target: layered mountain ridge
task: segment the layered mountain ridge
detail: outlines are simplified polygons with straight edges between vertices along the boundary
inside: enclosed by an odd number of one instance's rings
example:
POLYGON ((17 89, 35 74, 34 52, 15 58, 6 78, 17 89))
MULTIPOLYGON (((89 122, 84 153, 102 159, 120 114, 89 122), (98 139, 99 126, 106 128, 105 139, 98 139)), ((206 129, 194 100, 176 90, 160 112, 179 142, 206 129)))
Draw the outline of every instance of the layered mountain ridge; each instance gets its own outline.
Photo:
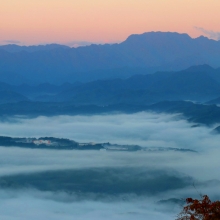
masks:
POLYGON ((117 44, 93 45, 75 48, 70 48, 66 46, 54 44, 50 45, 41 46, 20 47, 16 45, 10 45, 0 46, 0 81, 15 84, 25 83, 36 84, 48 82, 55 84, 60 84, 66 82, 72 82, 81 81, 86 82, 99 79, 124 78, 134 75, 138 73, 145 74, 152 73, 160 70, 167 71, 175 71, 183 69, 193 65, 198 65, 207 64, 217 68, 220 62, 220 41, 211 40, 205 37, 201 37, 193 39, 186 34, 173 33, 169 32, 149 32, 142 34, 129 36, 124 42, 117 44))
POLYGON ((90 104, 101 105, 118 104, 122 103, 127 104, 152 104, 161 101, 168 100, 172 101, 179 100, 189 100, 199 102, 206 102, 218 98, 220 95, 220 69, 215 69, 207 65, 202 65, 198 66, 193 66, 187 69, 181 71, 161 72, 157 72, 153 74, 138 74, 125 79, 115 78, 117 79, 102 80, 98 80, 86 83, 65 83, 59 86, 47 83, 34 86, 23 84, 17 86, 4 83, 0 83, 0 89, 1 103, 6 103, 22 101, 57 102, 70 102, 77 105, 86 105, 90 104))

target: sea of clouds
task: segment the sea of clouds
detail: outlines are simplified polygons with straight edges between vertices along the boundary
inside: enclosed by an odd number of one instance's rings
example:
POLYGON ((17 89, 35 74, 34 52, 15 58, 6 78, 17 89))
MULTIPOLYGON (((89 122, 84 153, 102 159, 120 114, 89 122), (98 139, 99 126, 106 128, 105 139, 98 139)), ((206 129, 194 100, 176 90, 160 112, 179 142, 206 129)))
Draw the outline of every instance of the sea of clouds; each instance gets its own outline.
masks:
MULTIPOLYGON (((210 195, 212 199, 220 199, 219 171, 220 163, 219 157, 220 153, 220 135, 213 134, 213 127, 194 127, 179 115, 158 114, 142 112, 143 113, 84 116, 63 116, 30 118, 16 117, 0 121, 1 135, 15 137, 43 137, 48 136, 73 139, 78 142, 95 142, 100 143, 107 142, 119 144, 137 144, 143 147, 164 147, 185 148, 194 150, 198 153, 169 151, 163 152, 145 152, 141 151, 133 152, 75 151, 59 150, 27 149, 15 147, 10 148, 0 147, 0 180, 8 176, 30 175, 49 171, 54 173, 69 170, 101 169, 101 172, 106 173, 106 169, 117 169, 130 168, 135 170, 144 169, 154 173, 151 178, 157 178, 158 170, 163 174, 189 180, 186 186, 172 189, 168 188, 153 194, 147 193, 143 195, 138 195, 132 192, 126 195, 116 194, 105 194, 99 197, 93 193, 83 193, 81 198, 76 192, 42 190, 31 187, 0 188, 0 215, 2 219, 83 219, 156 219, 170 220, 175 218, 182 207, 172 204, 158 205, 157 201, 172 198, 199 197, 199 193, 210 195)), ((130 180, 136 178, 137 186, 140 179, 140 173, 128 172, 128 185, 130 180)), ((123 181, 126 182, 126 175, 123 174, 123 181)), ((101 185, 102 178, 96 182, 101 185)), ((114 178, 119 178, 120 172, 114 178)))

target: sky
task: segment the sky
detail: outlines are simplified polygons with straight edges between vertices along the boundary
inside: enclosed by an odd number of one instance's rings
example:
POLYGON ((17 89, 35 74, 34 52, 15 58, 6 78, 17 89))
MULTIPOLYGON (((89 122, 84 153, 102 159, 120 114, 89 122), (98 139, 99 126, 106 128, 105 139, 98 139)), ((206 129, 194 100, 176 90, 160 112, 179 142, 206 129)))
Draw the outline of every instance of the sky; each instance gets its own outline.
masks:
POLYGON ((22 45, 60 43, 72 46, 83 45, 91 43, 111 43, 124 41, 130 34, 139 34, 151 31, 166 31, 186 33, 193 37, 204 35, 211 38, 219 39, 220 35, 220 23, 219 25, 220 15, 219 11, 220 5, 220 0, 214 0, 210 1, 206 0, 111 0, 107 1, 99 0, 30 0, 8 0, 1 2, 0 13, 0 44, 6 44, 13 43, 22 45))

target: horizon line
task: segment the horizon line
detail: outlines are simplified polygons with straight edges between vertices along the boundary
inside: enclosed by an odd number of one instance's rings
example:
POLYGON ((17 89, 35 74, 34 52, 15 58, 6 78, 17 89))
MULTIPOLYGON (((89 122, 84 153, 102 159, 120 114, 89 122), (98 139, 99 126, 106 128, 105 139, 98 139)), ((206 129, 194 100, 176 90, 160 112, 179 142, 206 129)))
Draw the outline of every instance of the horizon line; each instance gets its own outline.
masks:
POLYGON ((119 44, 125 42, 129 37, 134 36, 138 36, 151 33, 169 33, 173 34, 186 35, 192 39, 197 39, 203 37, 209 39, 209 40, 220 41, 206 36, 205 35, 201 35, 197 37, 193 37, 188 34, 189 33, 184 33, 169 31, 151 31, 147 32, 144 32, 140 34, 130 34, 125 40, 116 42, 106 42, 102 41, 98 42, 93 42, 81 40, 74 40, 70 42, 48 42, 36 44, 26 44, 18 40, 5 40, 1 42, 0 43, 0 47, 5 46, 9 46, 28 47, 49 46, 51 45, 64 46, 69 48, 88 47, 86 46, 97 45, 108 45, 119 44))

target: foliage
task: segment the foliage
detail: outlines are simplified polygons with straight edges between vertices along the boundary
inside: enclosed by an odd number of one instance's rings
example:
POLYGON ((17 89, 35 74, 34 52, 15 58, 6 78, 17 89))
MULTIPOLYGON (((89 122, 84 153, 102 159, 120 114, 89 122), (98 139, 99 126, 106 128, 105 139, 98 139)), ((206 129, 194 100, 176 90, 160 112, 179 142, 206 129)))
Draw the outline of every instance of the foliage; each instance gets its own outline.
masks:
POLYGON ((219 220, 220 218, 220 201, 216 201, 212 202, 207 195, 204 195, 200 200, 189 198, 186 199, 186 201, 187 205, 183 207, 183 209, 181 213, 179 215, 177 219, 178 220, 219 220))

